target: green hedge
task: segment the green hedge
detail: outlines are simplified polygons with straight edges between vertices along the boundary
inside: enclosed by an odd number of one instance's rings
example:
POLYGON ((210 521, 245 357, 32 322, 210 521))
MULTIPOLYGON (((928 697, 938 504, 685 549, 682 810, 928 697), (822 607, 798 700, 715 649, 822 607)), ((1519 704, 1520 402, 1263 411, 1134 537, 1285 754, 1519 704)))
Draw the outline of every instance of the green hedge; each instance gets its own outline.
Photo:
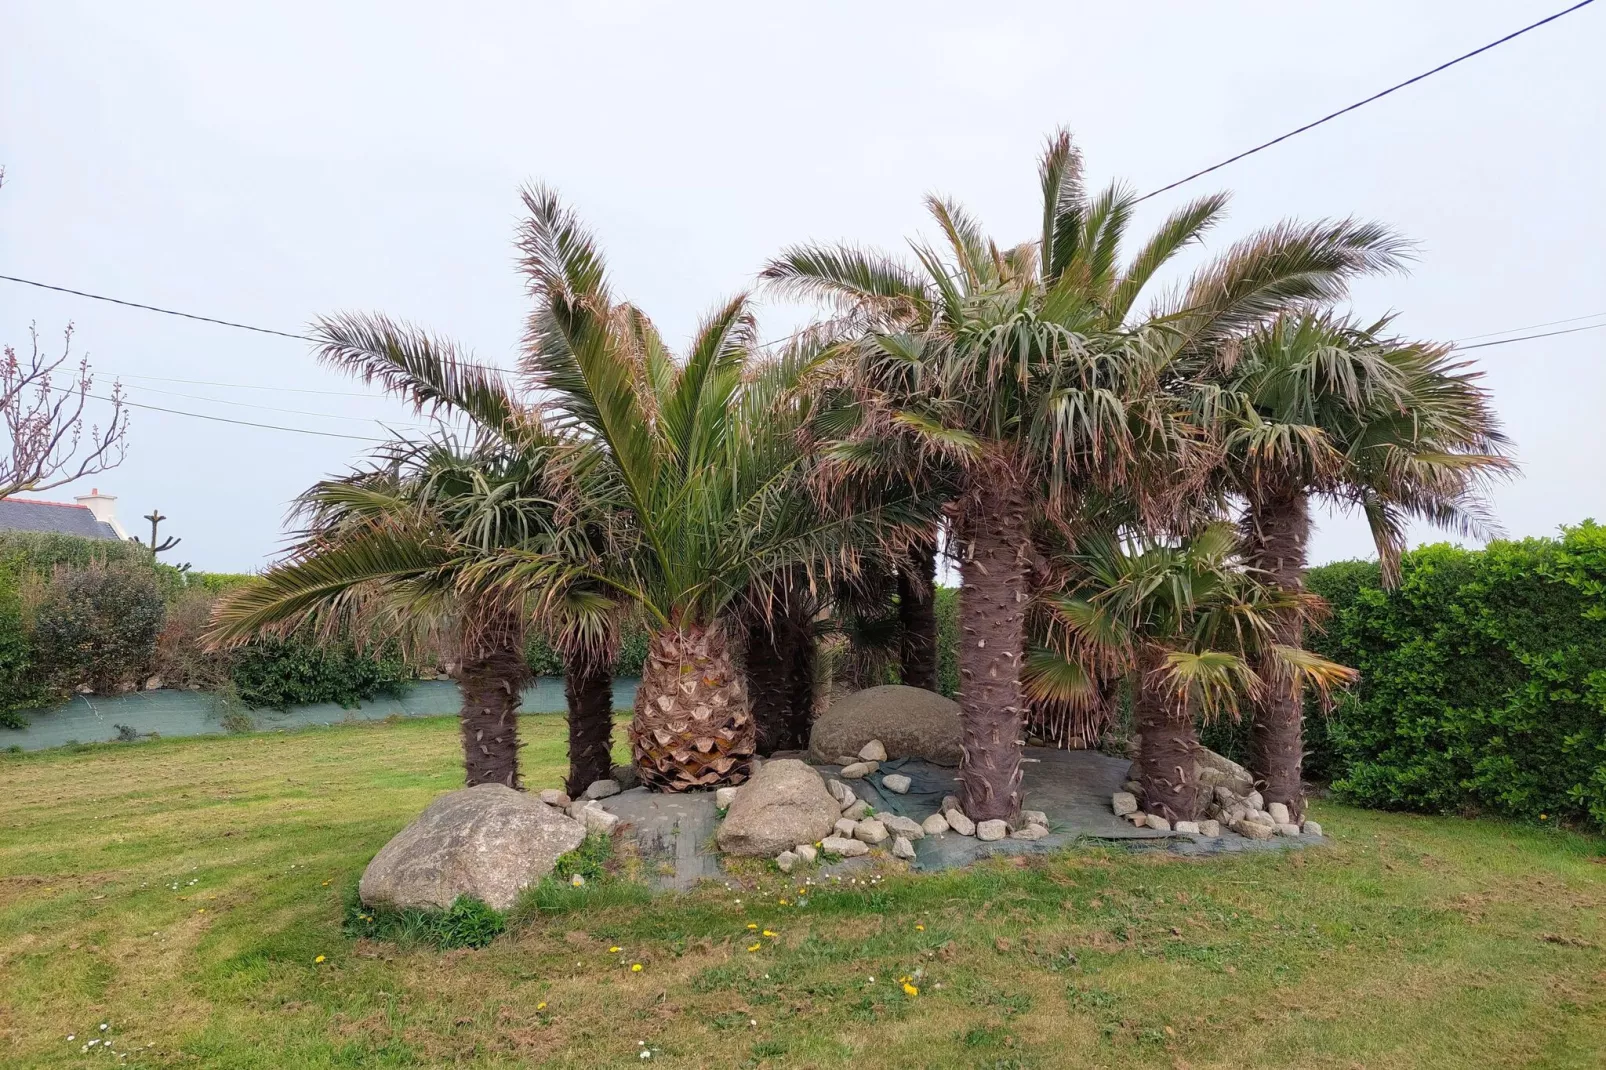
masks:
MULTIPOLYGON (((648 639, 647 631, 638 624, 632 623, 626 627, 620 638, 620 649, 612 667, 613 676, 639 678, 645 661, 648 639)), ((538 677, 561 677, 563 673, 563 660, 542 635, 532 633, 526 643, 526 658, 532 674, 538 677)))
POLYGON ((1311 647, 1362 672, 1361 681, 1325 724, 1308 718, 1319 764, 1331 766, 1336 793, 1361 805, 1440 812, 1486 812, 1539 821, 1578 821, 1606 827, 1606 528, 1587 522, 1564 530, 1561 538, 1494 542, 1481 552, 1434 544, 1405 555, 1400 590, 1385 592, 1374 563, 1347 562, 1310 570, 1309 585, 1329 600, 1334 611, 1325 634, 1312 638, 1311 647))
POLYGON ((394 645, 375 651, 357 651, 350 643, 330 643, 298 638, 264 638, 233 651, 229 668, 230 679, 239 699, 249 707, 283 708, 331 701, 348 708, 381 694, 399 695, 413 675, 394 645))

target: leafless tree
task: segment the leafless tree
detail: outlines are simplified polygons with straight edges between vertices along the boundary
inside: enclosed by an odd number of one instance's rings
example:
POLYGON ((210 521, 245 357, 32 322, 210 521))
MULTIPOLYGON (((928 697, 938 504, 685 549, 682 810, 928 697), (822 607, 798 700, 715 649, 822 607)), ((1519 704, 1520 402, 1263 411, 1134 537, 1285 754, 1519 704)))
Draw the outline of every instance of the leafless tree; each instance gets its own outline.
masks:
POLYGON ((24 358, 11 346, 5 346, 0 364, 0 414, 7 440, 0 454, 0 498, 24 491, 42 491, 116 467, 125 458, 128 415, 120 383, 113 381, 109 398, 91 394, 94 380, 87 357, 78 359, 75 369, 70 363, 73 327, 66 327, 59 356, 42 351, 36 327, 30 326, 31 352, 24 358), (86 422, 86 406, 91 398, 110 402, 110 420, 104 425, 86 422))

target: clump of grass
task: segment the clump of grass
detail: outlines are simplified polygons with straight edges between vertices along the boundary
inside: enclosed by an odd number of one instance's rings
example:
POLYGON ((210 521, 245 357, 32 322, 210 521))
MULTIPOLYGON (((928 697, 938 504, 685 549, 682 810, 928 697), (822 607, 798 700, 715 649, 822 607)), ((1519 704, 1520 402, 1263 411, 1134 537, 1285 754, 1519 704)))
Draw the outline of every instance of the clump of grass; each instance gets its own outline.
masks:
POLYGON ((555 863, 554 877, 561 881, 571 882, 576 875, 589 882, 603 879, 608 876, 608 865, 613 855, 613 841, 610 835, 590 834, 577 848, 559 856, 555 863))
POLYGON ((344 929, 345 935, 385 940, 401 944, 422 944, 443 948, 484 948, 507 928, 506 916, 477 898, 462 895, 446 910, 402 909, 364 906, 353 890, 347 901, 344 929))

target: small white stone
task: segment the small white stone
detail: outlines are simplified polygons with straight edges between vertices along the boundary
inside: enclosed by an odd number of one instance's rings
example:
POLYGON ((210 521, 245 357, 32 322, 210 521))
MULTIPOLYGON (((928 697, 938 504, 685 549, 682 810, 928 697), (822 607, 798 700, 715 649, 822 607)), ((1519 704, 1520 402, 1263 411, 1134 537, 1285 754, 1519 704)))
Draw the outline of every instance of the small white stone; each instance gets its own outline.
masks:
POLYGON ((858 799, 852 789, 837 779, 833 778, 827 782, 827 789, 838 802, 840 806, 845 807, 851 804, 858 799))
POLYGON ((539 794, 540 801, 547 805, 560 809, 567 809, 572 803, 572 799, 564 791, 549 788, 541 790, 539 794))
POLYGON ((1174 830, 1179 833, 1192 834, 1196 835, 1200 833, 1201 827, 1199 822, 1186 820, 1180 820, 1175 823, 1174 830))
POLYGON ((1264 799, 1262 793, 1257 790, 1242 798, 1246 806, 1253 810, 1262 810, 1265 805, 1264 799))
POLYGON ((906 794, 912 786, 912 781, 909 776, 900 774, 888 774, 882 778, 882 786, 887 790, 899 794, 906 794))
POLYGON ((734 801, 737 791, 737 787, 722 787, 716 789, 715 795, 716 807, 720 809, 728 809, 734 801))
POLYGON ((845 766, 853 764, 859 759, 854 755, 840 755, 831 763, 840 766, 845 766))
POLYGON ((880 740, 871 740, 860 749, 858 756, 861 760, 869 762, 879 762, 888 760, 888 753, 880 740))
POLYGON ((915 858, 915 850, 909 839, 904 836, 900 835, 894 838, 892 849, 893 856, 900 859, 911 860, 915 858))
POLYGON ((1047 828, 1049 825, 1049 819, 1045 812, 1033 810, 1023 810, 1021 813, 1021 818, 1024 823, 1028 825, 1037 825, 1047 828))
POLYGON ((922 828, 927 835, 939 835, 948 831, 950 827, 948 822, 942 814, 938 813, 927 816, 922 823, 922 828))
POLYGON ((791 851, 782 851, 776 856, 775 861, 779 869, 784 873, 789 873, 798 861, 798 855, 791 851))
POLYGON ((1114 793, 1111 798, 1112 811, 1118 816, 1123 816, 1135 812, 1139 809, 1136 797, 1130 792, 1123 791, 1114 793))
POLYGON ((851 838, 857 823, 856 819, 844 817, 837 820, 833 826, 836 834, 843 837, 851 838))
POLYGON ((1265 808, 1272 818, 1274 823, 1280 825, 1290 823, 1290 814, 1286 804, 1279 802, 1268 803, 1265 808))
POLYGON ((853 832, 854 838, 871 845, 876 845, 885 841, 889 835, 886 826, 878 819, 871 818, 858 822, 855 826, 853 832))
POLYGON ((977 838, 982 841, 994 841, 1003 839, 1008 833, 1008 826, 1005 821, 998 819, 982 820, 976 824, 975 831, 977 838))
POLYGON ((793 853, 797 855, 800 860, 807 864, 812 864, 817 861, 818 855, 818 851, 813 845, 807 844, 799 844, 793 849, 793 853))
POLYGON ((1322 828, 1318 822, 1308 820, 1304 822, 1302 831, 1306 835, 1315 836, 1319 837, 1323 835, 1322 828))
POLYGON ((843 809, 842 817, 855 821, 861 820, 869 815, 871 809, 868 802, 856 799, 853 804, 843 809))
POLYGON ((1274 826, 1244 819, 1231 826, 1238 834, 1251 839, 1260 840, 1272 838, 1275 833, 1274 826))
POLYGON ((619 794, 622 786, 614 779, 601 779, 594 782, 587 787, 583 793, 584 798, 590 800, 597 800, 619 794))
POLYGON ((1204 820, 1199 823, 1199 834, 1206 837, 1217 838, 1221 835, 1221 825, 1219 821, 1215 820, 1204 820))
POLYGON ((822 840, 821 847, 827 854, 834 854, 844 858, 861 856, 869 853, 869 846, 859 840, 838 836, 832 836, 822 840))
POLYGON ((959 835, 968 836, 974 835, 976 830, 975 823, 960 811, 956 809, 947 811, 943 815, 950 828, 959 835))
POLYGON ((876 771, 879 763, 860 761, 845 766, 841 771, 840 776, 845 779, 860 779, 876 771))
POLYGON ((1161 831, 1171 831, 1171 826, 1170 821, 1166 818, 1157 814, 1148 814, 1144 825, 1151 829, 1161 831))
POLYGON ((1300 826, 1286 822, 1275 825, 1277 835, 1296 837, 1300 835, 1300 826))
POLYGON ((1122 816, 1136 827, 1145 827, 1148 815, 1141 811, 1136 811, 1122 816))
POLYGON ((1012 838, 1024 840, 1037 840, 1049 835, 1049 831, 1046 826, 1035 824, 1027 824, 1011 833, 1012 838))

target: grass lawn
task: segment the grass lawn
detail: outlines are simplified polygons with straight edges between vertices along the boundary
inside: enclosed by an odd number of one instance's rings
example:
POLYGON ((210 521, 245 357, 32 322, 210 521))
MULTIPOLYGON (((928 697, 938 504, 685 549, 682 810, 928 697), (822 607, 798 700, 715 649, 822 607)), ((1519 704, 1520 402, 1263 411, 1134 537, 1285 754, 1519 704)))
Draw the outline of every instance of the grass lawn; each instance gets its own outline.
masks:
MULTIPOLYGON (((1606 845, 1596 838, 1490 822, 1389 815, 1324 804, 1316 810, 1335 847, 1198 861, 1100 848, 922 878, 891 873, 875 886, 798 890, 778 876, 652 901, 594 884, 589 901, 557 894, 485 950, 435 951, 343 935, 344 905, 369 857, 435 795, 460 783, 455 721, 430 719, 273 735, 164 741, 0 757, 0 1066, 115 1065, 214 1067, 437 1066, 786 1066, 1194 1068, 1606 1067, 1606 845)), ((564 762, 561 717, 524 718, 528 782, 556 784, 564 762)))

